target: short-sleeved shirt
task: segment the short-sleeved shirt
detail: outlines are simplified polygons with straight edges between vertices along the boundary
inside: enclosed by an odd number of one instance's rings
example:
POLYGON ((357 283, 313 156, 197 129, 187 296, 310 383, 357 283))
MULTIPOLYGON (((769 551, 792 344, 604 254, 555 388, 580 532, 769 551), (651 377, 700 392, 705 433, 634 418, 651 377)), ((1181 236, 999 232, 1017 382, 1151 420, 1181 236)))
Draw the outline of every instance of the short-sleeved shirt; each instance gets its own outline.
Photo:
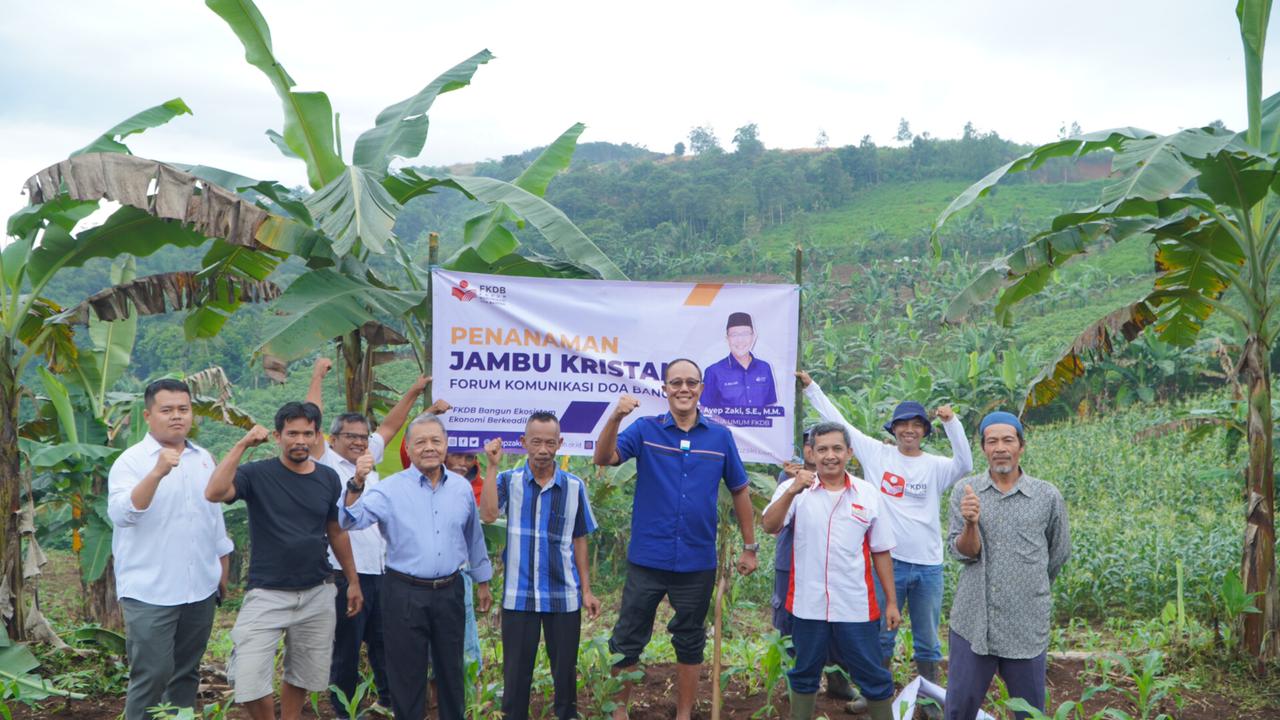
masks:
POLYGON ((704 391, 699 403, 709 408, 763 407, 778 403, 772 368, 768 363, 752 355, 750 362, 745 368, 731 355, 709 366, 704 373, 704 391))
POLYGON ((243 499, 247 505, 251 552, 247 589, 262 588, 284 590, 308 589, 322 583, 332 574, 326 555, 328 546, 327 523, 338 519, 339 480, 334 470, 317 463, 311 474, 295 473, 284 466, 278 457, 242 465, 237 469, 234 481, 236 496, 231 502, 243 499))
MULTIPOLYGON (((891 551, 895 543, 892 527, 885 521, 881 498, 871 484, 846 473, 845 486, 835 493, 822 486, 805 490, 792 500, 783 524, 793 531, 792 568, 785 608, 797 618, 835 622, 871 622, 879 619, 880 611, 874 590, 872 553, 891 551)), ((770 504, 778 502, 795 481, 790 479, 777 488, 770 504)))
POLYGON ((539 486, 527 462, 520 467, 500 473, 497 478, 498 506, 507 516, 507 540, 504 552, 505 575, 503 609, 530 612, 573 612, 580 609, 581 601, 580 579, 574 557, 574 539, 592 533, 597 526, 590 508, 584 482, 572 473, 556 468, 554 478, 544 486, 539 486))
POLYGON ((744 488, 749 481, 735 442, 728 428, 707 421, 700 413, 694 426, 688 431, 680 429, 669 412, 657 416, 641 417, 619 434, 617 444, 620 461, 637 458, 637 474, 628 557, 630 562, 649 568, 679 572, 705 571, 716 568, 718 489, 721 482, 731 491, 744 488))

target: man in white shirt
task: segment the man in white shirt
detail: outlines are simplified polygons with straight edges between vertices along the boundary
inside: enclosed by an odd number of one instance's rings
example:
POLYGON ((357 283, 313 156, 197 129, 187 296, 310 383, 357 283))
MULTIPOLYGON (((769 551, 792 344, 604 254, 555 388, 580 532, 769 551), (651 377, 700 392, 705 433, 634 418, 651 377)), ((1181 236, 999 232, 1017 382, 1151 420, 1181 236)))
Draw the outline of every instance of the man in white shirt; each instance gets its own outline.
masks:
POLYGON ((821 675, 832 645, 867 700, 871 720, 892 719, 893 675, 882 665, 878 638, 881 616, 888 628, 896 629, 901 620, 894 595, 893 564, 888 552, 895 546, 894 530, 885 518, 882 497, 871 484, 847 472, 846 467, 852 456, 850 433, 839 423, 822 422, 811 430, 817 473, 801 467, 794 478, 781 484, 763 513, 762 528, 775 535, 787 527, 792 532, 792 566, 786 608, 794 617, 792 635, 797 660, 789 674, 792 720, 809 720, 813 714, 821 675), (888 593, 883 612, 871 579, 873 568, 888 593))
MULTIPOLYGON (((923 406, 913 402, 901 402, 883 429, 894 437, 895 445, 867 436, 848 423, 807 373, 799 372, 805 396, 823 419, 839 423, 850 431, 853 451, 868 481, 879 490, 886 519, 895 532, 896 546, 891 552, 899 611, 905 607, 911 617, 914 654, 919 674, 936 683, 941 650, 938 634, 943 592, 943 548, 940 521, 940 505, 943 494, 952 484, 972 471, 973 464, 971 450, 962 425, 947 404, 936 409, 952 448, 953 458, 924 453, 920 443, 932 432, 931 424, 923 406)), ((884 664, 889 667, 894 653, 896 629, 883 628, 880 638, 884 664)), ((942 716, 938 708, 931 705, 924 709, 930 720, 942 716)))
POLYGON ((187 440, 193 420, 190 390, 185 382, 166 378, 152 383, 145 389, 143 416, 150 430, 143 440, 124 451, 113 464, 108 477, 108 513, 114 526, 112 543, 117 592, 125 619, 130 676, 125 709, 125 720, 147 720, 149 708, 166 702, 178 707, 194 707, 199 679, 199 665, 206 648, 218 600, 225 591, 229 553, 234 549, 225 529, 221 506, 207 501, 203 491, 216 464, 210 453, 187 440))
MULTIPOLYGON (((333 550, 329 548, 329 559, 338 588, 335 610, 337 620, 330 671, 330 683, 350 698, 359 682, 360 647, 366 644, 377 693, 377 705, 389 706, 390 697, 384 653, 380 588, 384 571, 385 541, 375 523, 371 527, 348 532, 364 599, 363 610, 350 618, 346 613, 346 581, 333 550)), ((399 433, 415 403, 430 383, 430 377, 421 376, 387 414, 373 434, 366 417, 358 413, 345 413, 337 416, 332 424, 328 442, 319 433, 311 451, 315 461, 334 470, 343 484, 348 483, 359 471, 368 486, 377 485, 379 478, 374 467, 382 461, 387 444, 399 433)), ((332 367, 330 359, 322 358, 315 363, 306 400, 323 409, 322 380, 332 367)), ((336 692, 331 692, 331 703, 338 718, 347 717, 336 692)))

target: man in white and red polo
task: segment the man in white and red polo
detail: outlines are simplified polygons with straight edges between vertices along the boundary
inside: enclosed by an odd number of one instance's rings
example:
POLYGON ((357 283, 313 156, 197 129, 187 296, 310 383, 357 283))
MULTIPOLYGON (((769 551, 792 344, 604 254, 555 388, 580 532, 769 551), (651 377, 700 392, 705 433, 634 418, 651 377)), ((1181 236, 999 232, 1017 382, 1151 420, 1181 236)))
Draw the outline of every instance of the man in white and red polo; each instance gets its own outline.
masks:
POLYGON ((818 473, 801 469, 795 478, 780 485, 764 513, 763 528, 774 535, 789 526, 793 534, 791 579, 785 604, 795 619, 792 632, 796 655, 795 667, 788 674, 791 691, 791 718, 805 720, 812 717, 821 675, 831 644, 868 701, 871 720, 891 720, 892 676, 881 662, 879 646, 880 617, 883 612, 887 626, 895 629, 901 621, 894 592, 892 561, 889 552, 895 545, 893 529, 883 517, 879 493, 868 483, 847 473, 846 467, 853 454, 848 429, 836 423, 821 423, 810 430, 818 473), (883 609, 879 606, 872 578, 873 569, 888 595, 883 609))

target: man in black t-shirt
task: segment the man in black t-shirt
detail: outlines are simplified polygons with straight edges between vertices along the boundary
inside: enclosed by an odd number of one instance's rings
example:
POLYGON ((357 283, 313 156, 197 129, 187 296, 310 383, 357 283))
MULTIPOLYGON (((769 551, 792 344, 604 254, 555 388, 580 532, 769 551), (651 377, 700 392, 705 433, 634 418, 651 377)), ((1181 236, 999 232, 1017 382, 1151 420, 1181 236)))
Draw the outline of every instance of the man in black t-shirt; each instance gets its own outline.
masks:
POLYGON ((358 614, 363 602, 348 536, 338 525, 339 479, 334 471, 311 460, 311 445, 321 427, 321 411, 312 403, 287 402, 276 414, 274 436, 281 456, 240 466, 245 451, 268 441, 268 430, 257 424, 228 453, 213 472, 205 492, 208 501, 230 503, 242 498, 247 504, 251 551, 247 589, 232 635, 234 646, 227 673, 235 692, 235 701, 244 704, 253 720, 275 719, 272 689, 275 650, 283 633, 285 640, 284 672, 281 687, 281 720, 299 720, 307 692, 327 689, 334 630, 334 587, 326 552, 330 543, 348 581, 347 615, 358 614))

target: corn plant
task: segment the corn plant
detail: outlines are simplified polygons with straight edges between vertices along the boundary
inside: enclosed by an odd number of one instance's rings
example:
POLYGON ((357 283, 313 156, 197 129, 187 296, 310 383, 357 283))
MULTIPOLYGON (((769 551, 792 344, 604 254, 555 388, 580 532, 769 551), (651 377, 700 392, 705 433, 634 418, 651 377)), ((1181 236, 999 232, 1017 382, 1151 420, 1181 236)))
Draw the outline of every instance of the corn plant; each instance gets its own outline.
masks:
POLYGON ((373 679, 371 674, 366 674, 354 689, 350 697, 336 685, 330 685, 329 689, 335 697, 348 718, 357 718, 360 713, 361 704, 374 683, 373 679))
POLYGON ((586 707, 580 708, 580 712, 586 717, 609 717, 618 706, 616 698, 626 682, 637 682, 643 678, 643 673, 639 669, 613 674, 613 665, 623 657, 608 650, 608 637, 601 635, 592 639, 580 648, 578 659, 578 686, 580 691, 585 691, 588 699, 586 707))

